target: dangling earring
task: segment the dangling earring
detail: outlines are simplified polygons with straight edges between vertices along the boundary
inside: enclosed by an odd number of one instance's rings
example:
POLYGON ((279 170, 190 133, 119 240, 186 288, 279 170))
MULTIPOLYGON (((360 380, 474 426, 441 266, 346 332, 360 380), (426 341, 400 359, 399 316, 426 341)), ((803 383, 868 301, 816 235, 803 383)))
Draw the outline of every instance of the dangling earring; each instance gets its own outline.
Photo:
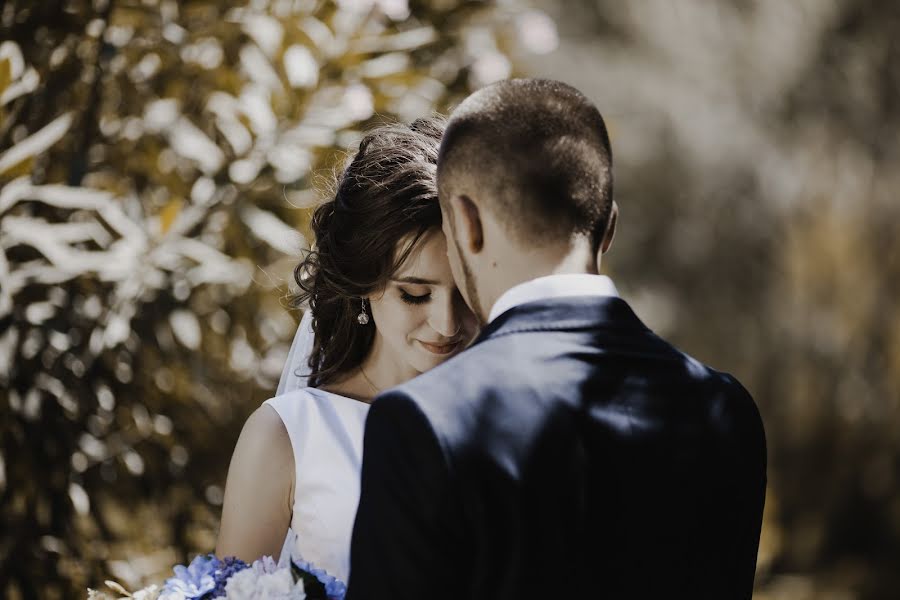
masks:
POLYGON ((361 311, 357 317, 357 320, 360 325, 368 325, 370 318, 366 311, 366 299, 362 297, 361 302, 361 311))

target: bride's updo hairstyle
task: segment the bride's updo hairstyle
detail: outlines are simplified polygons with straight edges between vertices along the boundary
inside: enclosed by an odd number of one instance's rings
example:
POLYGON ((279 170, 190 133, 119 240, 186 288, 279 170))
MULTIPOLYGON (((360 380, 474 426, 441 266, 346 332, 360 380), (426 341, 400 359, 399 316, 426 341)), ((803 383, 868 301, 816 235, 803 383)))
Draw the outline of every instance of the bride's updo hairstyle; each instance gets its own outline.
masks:
POLYGON ((372 130, 361 140, 359 148, 337 179, 334 197, 316 209, 311 225, 315 238, 314 245, 293 272, 300 290, 292 300, 297 307, 307 304, 313 315, 314 344, 309 363, 309 386, 320 387, 342 379, 360 365, 372 347, 376 326, 372 318, 365 326, 358 322, 362 298, 379 293, 425 234, 442 226, 435 179, 437 156, 445 121, 437 116, 415 120, 411 125, 385 125, 372 130))

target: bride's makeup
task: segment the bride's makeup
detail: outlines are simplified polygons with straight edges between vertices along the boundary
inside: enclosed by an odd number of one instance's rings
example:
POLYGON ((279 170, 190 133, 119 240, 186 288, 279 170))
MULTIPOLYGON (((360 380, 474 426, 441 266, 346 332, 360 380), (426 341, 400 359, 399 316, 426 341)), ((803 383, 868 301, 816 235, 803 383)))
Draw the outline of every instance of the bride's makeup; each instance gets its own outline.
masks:
MULTIPOLYGON (((394 273, 381 293, 372 295, 369 300, 380 343, 390 358, 389 364, 407 366, 416 374, 433 368, 461 351, 473 336, 474 320, 455 284, 446 254, 446 240, 439 229, 424 236, 411 251, 400 269, 394 273)), ((407 248, 401 244, 398 248, 398 252, 407 248)))
MULTIPOLYGON (((411 289, 397 285, 402 300, 407 304, 414 306, 424 305, 432 300, 432 293, 430 288, 422 287, 427 284, 416 284, 420 287, 411 289)), ((460 347, 461 343, 459 339, 444 343, 434 343, 419 339, 415 339, 426 350, 432 354, 442 356, 451 354, 460 347)), ((420 281, 416 278, 405 278, 403 281, 412 283, 413 280, 420 281)), ((430 283, 426 285, 437 285, 430 283)))
POLYGON ((446 355, 451 353, 457 349, 460 346, 461 342, 459 341, 452 343, 440 345, 431 344, 418 339, 419 342, 425 349, 434 354, 441 355, 446 355))
POLYGON ((409 290, 403 287, 398 287, 401 299, 406 303, 412 305, 419 305, 427 303, 431 298, 431 294, 430 290, 426 291, 418 290, 409 290))

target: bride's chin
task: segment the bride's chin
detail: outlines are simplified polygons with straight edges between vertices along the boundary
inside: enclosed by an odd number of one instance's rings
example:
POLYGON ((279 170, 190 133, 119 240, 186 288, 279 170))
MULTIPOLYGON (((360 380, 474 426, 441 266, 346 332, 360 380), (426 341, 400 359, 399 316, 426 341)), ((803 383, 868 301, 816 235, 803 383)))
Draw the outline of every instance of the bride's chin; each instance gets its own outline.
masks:
POLYGON ((461 346, 448 353, 434 353, 417 344, 417 350, 418 358, 416 368, 417 371, 424 372, 437 366, 457 355, 463 347, 461 346))

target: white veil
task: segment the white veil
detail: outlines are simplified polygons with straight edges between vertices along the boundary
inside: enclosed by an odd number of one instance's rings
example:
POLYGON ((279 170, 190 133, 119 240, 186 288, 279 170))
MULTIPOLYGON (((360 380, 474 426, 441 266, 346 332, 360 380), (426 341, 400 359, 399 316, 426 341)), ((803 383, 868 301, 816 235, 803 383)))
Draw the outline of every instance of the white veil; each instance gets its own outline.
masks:
POLYGON ((277 388, 276 395, 281 395, 288 392, 307 387, 310 372, 309 359, 312 353, 314 342, 314 335, 312 327, 312 312, 308 307, 304 313, 291 347, 277 388))

